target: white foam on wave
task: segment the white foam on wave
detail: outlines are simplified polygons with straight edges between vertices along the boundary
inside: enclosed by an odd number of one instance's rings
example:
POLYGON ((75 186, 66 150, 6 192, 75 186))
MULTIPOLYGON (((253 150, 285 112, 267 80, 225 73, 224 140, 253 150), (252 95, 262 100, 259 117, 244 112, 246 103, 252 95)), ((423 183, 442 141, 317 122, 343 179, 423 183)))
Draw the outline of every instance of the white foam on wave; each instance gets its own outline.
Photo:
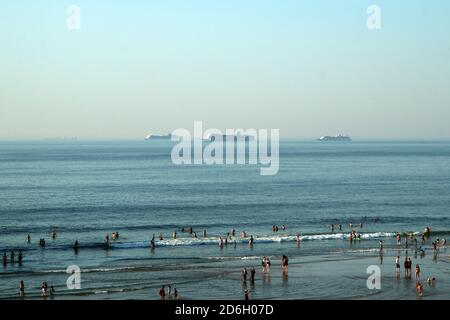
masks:
MULTIPOLYGON (((220 237, 208 237, 206 238, 184 238, 160 240, 156 240, 155 243, 157 247, 172 246, 185 246, 208 245, 219 245, 220 237)), ((320 234, 304 235, 300 236, 300 241, 325 240, 346 240, 350 238, 350 233, 328 233, 326 234, 320 234)), ((278 235, 256 236, 254 238, 254 243, 271 243, 292 242, 298 240, 296 235, 284 235, 278 235)), ((150 241, 133 241, 135 242, 114 243, 110 244, 110 248, 148 248, 150 245, 150 241)), ((395 236, 397 233, 389 232, 370 232, 368 233, 360 233, 362 239, 382 238, 395 236)), ((233 242, 240 243, 248 243, 249 237, 244 238, 240 237, 233 237, 228 241, 228 245, 233 245, 233 242)))

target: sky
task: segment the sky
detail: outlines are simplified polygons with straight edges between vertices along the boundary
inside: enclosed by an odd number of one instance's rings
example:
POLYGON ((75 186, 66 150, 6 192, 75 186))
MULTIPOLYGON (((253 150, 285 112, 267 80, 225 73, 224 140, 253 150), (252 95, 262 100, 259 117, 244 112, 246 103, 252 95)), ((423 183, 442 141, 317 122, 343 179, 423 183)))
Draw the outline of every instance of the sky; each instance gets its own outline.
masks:
POLYGON ((86 1, 17 0, 0 2, 0 140, 76 137, 83 139, 142 139, 149 133, 166 133, 178 128, 193 130, 193 120, 202 120, 205 128, 250 128, 279 129, 281 138, 311 139, 330 134, 348 134, 355 139, 433 140, 450 138, 450 1, 446 0, 327 0, 208 0, 86 1), (381 28, 376 30, 367 29, 367 7, 373 4, 381 9, 381 28), (80 9, 80 30, 72 30, 67 27, 67 7, 76 4, 80 9))

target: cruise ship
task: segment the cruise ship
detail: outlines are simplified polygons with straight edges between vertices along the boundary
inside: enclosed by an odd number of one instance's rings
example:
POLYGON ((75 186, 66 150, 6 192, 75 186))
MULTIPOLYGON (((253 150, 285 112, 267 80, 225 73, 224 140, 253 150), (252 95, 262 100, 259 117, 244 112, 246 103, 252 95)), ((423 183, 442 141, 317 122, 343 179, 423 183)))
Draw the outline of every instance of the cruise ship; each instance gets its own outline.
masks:
POLYGON ((170 140, 172 136, 170 133, 168 134, 163 134, 165 135, 157 134, 150 134, 145 137, 145 140, 170 140))
POLYGON ((332 136, 323 136, 318 139, 318 141, 352 141, 352 140, 348 135, 344 135, 338 134, 340 135, 332 136))

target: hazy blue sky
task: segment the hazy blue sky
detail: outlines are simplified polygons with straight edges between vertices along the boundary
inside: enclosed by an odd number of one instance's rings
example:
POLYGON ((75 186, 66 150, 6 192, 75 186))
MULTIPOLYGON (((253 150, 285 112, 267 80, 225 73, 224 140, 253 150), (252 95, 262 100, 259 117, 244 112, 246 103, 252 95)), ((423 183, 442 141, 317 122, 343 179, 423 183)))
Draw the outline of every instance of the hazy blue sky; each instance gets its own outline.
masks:
POLYGON ((206 127, 227 128, 279 128, 281 137, 313 138, 326 134, 347 133, 356 139, 383 138, 450 139, 450 1, 312 0, 255 0, 65 1, 15 1, 1 1, 0 10, 0 139, 55 138, 65 136, 100 139, 140 139, 151 132, 164 132, 181 127, 192 128, 193 120, 203 120, 206 127), (382 29, 377 31, 366 29, 367 8, 371 3, 381 7, 382 29), (76 3, 81 9, 81 31, 67 30, 67 6, 76 3))

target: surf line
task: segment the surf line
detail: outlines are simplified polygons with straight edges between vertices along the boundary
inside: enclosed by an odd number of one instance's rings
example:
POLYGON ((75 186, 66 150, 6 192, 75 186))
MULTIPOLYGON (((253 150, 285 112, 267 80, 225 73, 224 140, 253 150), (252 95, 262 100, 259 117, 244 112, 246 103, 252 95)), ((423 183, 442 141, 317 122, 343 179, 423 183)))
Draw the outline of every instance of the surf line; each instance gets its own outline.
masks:
POLYGON ((192 136, 190 131, 184 128, 180 128, 173 131, 171 135, 171 141, 180 142, 172 148, 171 156, 172 162, 176 165, 200 165, 204 164, 209 165, 231 165, 235 164, 244 165, 260 165, 260 175, 276 175, 279 170, 279 129, 271 129, 269 138, 269 129, 226 129, 224 134, 221 130, 213 128, 208 129, 203 132, 203 125, 202 121, 194 121, 194 131, 192 136))

